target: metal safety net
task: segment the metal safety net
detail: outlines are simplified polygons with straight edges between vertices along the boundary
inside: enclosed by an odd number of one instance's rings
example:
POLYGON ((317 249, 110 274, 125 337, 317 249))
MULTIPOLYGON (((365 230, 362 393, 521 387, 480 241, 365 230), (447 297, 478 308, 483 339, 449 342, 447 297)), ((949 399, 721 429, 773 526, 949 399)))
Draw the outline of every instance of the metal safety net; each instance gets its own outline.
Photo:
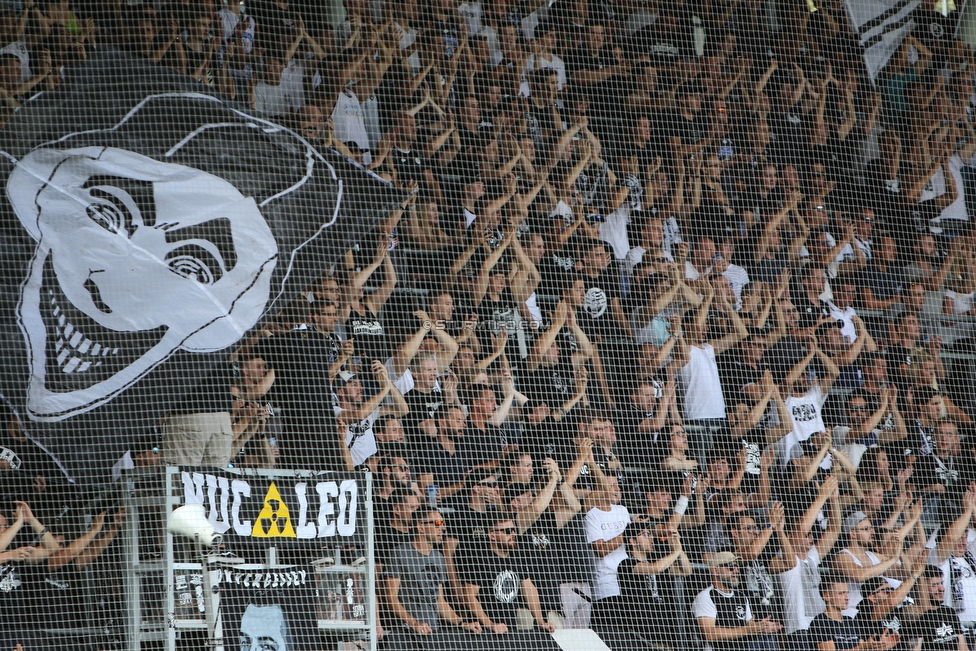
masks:
POLYGON ((821 0, 470 0, 177 0, 6 0, 0 3, 0 398, 0 651, 70 650, 587 651, 964 651, 976 643, 976 307, 976 99, 970 13, 964 1, 821 0))

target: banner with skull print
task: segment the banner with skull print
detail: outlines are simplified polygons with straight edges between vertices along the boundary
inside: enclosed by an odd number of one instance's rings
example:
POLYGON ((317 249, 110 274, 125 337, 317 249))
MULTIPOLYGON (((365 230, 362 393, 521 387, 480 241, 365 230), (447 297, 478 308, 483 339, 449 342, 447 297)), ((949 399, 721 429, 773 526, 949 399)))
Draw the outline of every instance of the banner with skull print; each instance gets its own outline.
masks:
POLYGON ((293 131, 254 116, 185 77, 129 59, 120 67, 121 52, 100 49, 60 90, 35 96, 10 120, 0 135, 4 179, 4 297, 0 343, 5 359, 0 391, 31 437, 58 459, 70 477, 99 480, 136 437, 143 436, 171 405, 196 384, 221 355, 281 308, 401 202, 402 195, 378 178, 331 152, 316 150, 293 131))

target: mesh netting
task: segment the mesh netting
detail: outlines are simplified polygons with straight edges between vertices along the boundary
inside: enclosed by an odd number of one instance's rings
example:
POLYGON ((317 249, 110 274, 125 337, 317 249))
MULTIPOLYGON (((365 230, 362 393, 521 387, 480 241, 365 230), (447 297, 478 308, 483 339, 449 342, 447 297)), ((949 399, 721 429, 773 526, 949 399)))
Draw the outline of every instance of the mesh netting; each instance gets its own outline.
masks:
POLYGON ((976 241, 970 223, 976 188, 976 99, 973 50, 955 35, 966 3, 880 0, 658 1, 257 0, 223 5, 214 1, 5 0, 0 7, 0 145, 2 233, 0 493, 0 650, 427 650, 964 651, 976 642, 976 459, 973 422, 976 412, 976 241))

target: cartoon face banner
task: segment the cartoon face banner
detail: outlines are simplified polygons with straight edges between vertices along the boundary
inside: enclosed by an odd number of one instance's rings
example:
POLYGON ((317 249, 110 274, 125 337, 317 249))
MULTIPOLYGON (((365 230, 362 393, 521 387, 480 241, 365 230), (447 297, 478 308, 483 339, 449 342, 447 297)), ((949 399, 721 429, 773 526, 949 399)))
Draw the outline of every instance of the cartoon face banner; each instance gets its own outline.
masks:
POLYGON ((327 151, 319 151, 295 133, 223 101, 185 77, 132 60, 125 61, 126 76, 116 75, 123 53, 102 49, 59 90, 32 98, 0 132, 0 177, 5 178, 2 328, 0 343, 5 361, 0 390, 33 439, 52 453, 75 479, 100 479, 115 460, 230 348, 274 314, 401 201, 401 195, 374 176, 327 151))
POLYGON ((319 609, 315 594, 315 575, 312 568, 277 568, 272 572, 259 575, 230 568, 223 571, 220 586, 220 611, 225 649, 239 649, 243 651, 310 651, 322 648, 318 635, 316 615, 319 609))

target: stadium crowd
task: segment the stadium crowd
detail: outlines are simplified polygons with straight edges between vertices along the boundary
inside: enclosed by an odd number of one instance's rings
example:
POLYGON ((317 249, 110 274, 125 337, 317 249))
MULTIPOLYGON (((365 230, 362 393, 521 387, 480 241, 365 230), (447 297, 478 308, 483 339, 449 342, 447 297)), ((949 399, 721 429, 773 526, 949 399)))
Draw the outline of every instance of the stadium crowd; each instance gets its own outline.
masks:
MULTIPOLYGON (((111 47, 193 77, 322 147, 332 148, 410 194, 399 210, 363 238, 319 281, 186 396, 136 455, 140 463, 191 466, 370 470, 375 474, 383 649, 553 648, 546 631, 590 627, 613 649, 681 649, 696 643, 715 651, 965 650, 976 642, 976 480, 974 339, 976 243, 970 224, 976 163, 974 52, 962 40, 907 38, 873 80, 840 1, 760 3, 726 1, 348 1, 338 14, 322 3, 267 0, 217 7, 212 0, 137 3, 26 0, 0 13, 0 94, 7 117, 34 91, 57 88, 92 48, 111 47)), ((77 545, 57 541, 20 501, 0 516, 0 623, 5 649, 27 632, 22 599, 36 568, 53 574, 111 536, 102 514, 77 545)), ((39 505, 54 503, 58 472, 11 424, 0 436, 2 492, 39 505)))

